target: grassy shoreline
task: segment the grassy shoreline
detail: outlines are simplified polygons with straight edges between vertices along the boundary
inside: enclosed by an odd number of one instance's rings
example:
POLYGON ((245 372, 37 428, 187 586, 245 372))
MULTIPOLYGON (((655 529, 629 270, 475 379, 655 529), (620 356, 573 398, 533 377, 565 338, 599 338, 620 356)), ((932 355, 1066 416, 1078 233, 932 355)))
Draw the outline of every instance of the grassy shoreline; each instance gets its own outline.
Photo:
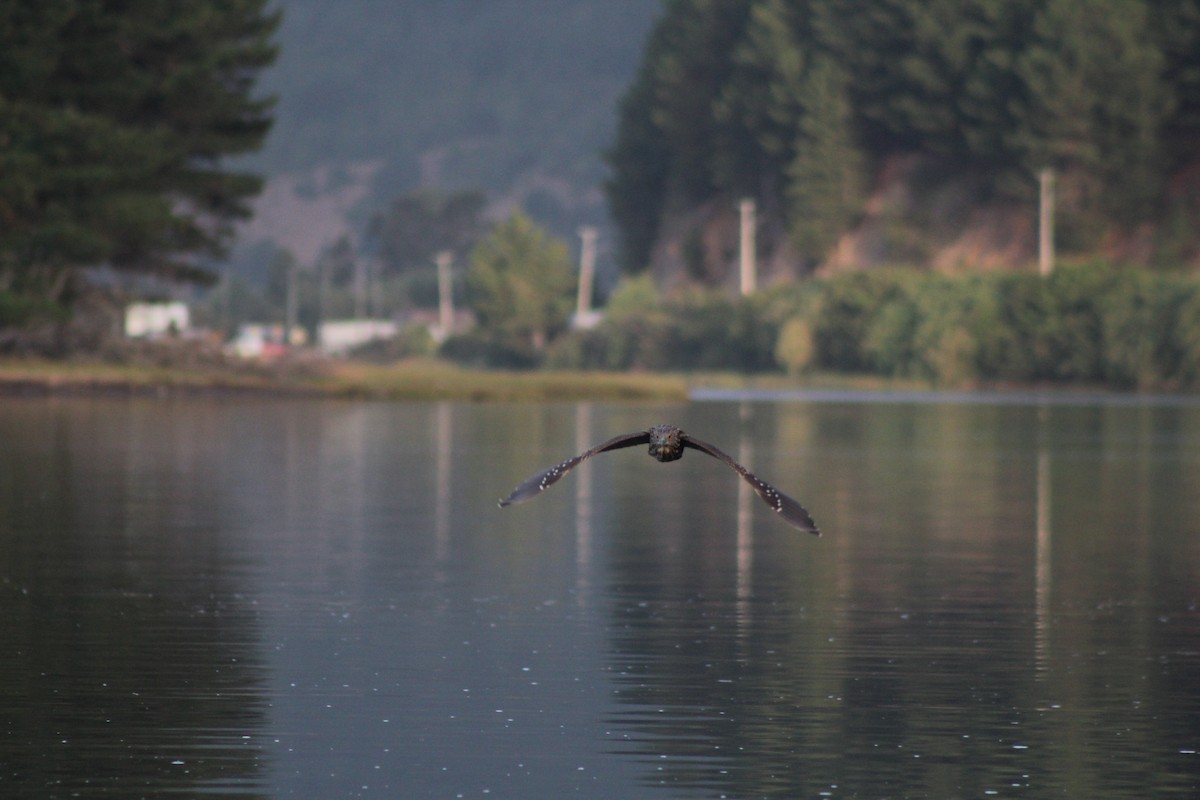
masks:
POLYGON ((659 374, 588 371, 513 371, 466 368, 434 359, 412 359, 390 364, 324 360, 271 364, 244 362, 191 365, 111 362, 80 359, 67 360, 0 358, 0 396, 153 396, 244 395, 410 401, 453 400, 476 402, 531 402, 620 401, 685 402, 694 389, 805 390, 839 390, 857 392, 936 392, 939 388, 960 391, 1038 391, 1121 393, 1105 387, 1078 385, 1039 386, 998 384, 938 387, 921 380, 820 372, 800 378, 779 374, 745 374, 729 372, 659 374))
POLYGON ((333 361, 306 364, 191 366, 107 363, 102 361, 30 359, 0 359, 0 395, 151 395, 248 394, 391 400, 543 401, 606 400, 651 401, 686 401, 689 385, 683 377, 647 374, 580 371, 564 372, 519 372, 462 368, 440 361, 414 360, 388 365, 333 361))

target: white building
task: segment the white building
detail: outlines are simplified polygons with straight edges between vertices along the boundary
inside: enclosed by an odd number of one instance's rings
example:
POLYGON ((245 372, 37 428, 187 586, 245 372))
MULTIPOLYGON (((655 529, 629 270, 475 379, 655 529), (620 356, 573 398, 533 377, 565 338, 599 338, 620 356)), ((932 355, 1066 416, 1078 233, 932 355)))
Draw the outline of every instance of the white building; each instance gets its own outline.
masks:
POLYGON ((392 320, 374 319, 361 319, 357 320, 339 320, 323 322, 318 327, 317 345, 323 352, 334 355, 342 355, 369 342, 394 338, 399 332, 399 325, 392 320))
POLYGON ((186 332, 190 325, 190 315, 188 306, 182 302, 144 302, 130 304, 125 310, 124 331, 126 336, 132 338, 155 338, 170 334, 178 334, 186 332))

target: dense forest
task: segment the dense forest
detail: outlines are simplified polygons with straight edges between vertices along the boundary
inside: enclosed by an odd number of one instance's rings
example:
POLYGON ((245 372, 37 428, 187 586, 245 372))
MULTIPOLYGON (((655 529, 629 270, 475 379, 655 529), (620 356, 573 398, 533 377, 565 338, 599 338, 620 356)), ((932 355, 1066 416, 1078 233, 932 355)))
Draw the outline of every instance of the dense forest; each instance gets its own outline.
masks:
POLYGON ((611 210, 622 236, 622 266, 633 273, 672 256, 699 282, 719 283, 730 262, 729 223, 737 197, 750 196, 759 203, 766 256, 785 252, 801 273, 833 259, 840 243, 869 217, 892 214, 876 261, 918 263, 931 261, 929 236, 940 227, 967 227, 972 209, 1020 210, 1008 236, 1028 235, 1036 210, 1037 172, 1050 167, 1057 175, 1060 249, 1068 253, 1109 253, 1146 262, 1178 264, 1195 256, 1194 224, 1200 185, 1192 178, 1200 136, 1200 2, 1132 0, 669 0, 649 37, 638 74, 622 100, 608 188, 611 210), (929 201, 898 203, 883 191, 898 172, 907 190, 929 201))

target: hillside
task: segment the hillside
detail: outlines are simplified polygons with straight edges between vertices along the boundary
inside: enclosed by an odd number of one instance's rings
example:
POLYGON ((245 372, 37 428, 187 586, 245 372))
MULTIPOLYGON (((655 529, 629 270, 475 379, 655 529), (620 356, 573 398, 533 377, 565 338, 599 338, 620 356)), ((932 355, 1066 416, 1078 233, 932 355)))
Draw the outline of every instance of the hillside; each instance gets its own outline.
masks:
POLYGON ((674 0, 651 31, 637 75, 622 100, 609 195, 626 272, 652 271, 659 284, 735 285, 739 199, 758 201, 759 251, 768 282, 806 273, 898 263, 952 269, 1027 266, 1036 245, 1039 175, 1048 169, 1056 186, 1055 236, 1059 255, 1074 259, 1109 258, 1172 269, 1200 264, 1200 194, 1194 177, 1200 132, 1200 7, 1188 0, 1016 0, 1000 4, 986 0, 749 0, 743 3, 674 0))
POLYGON ((285 247, 307 264, 344 232, 359 233, 365 220, 396 196, 419 186, 485 189, 497 213, 519 203, 542 224, 567 237, 581 224, 601 224, 607 215, 600 187, 605 175, 600 152, 612 142, 617 101, 637 67, 645 34, 660 10, 656 0, 411 0, 396 4, 356 0, 278 0, 285 17, 277 38, 281 51, 277 64, 263 75, 261 90, 279 96, 275 125, 264 149, 248 163, 268 178, 253 221, 243 230, 234 268, 251 275, 262 269, 266 248, 285 247))

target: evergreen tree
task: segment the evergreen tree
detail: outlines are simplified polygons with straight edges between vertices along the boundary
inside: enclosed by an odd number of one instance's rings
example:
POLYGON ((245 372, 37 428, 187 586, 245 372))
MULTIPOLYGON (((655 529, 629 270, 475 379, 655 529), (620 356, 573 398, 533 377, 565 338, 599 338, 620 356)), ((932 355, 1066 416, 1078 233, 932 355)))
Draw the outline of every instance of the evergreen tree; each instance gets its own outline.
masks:
POLYGON ((1124 0, 1047 0, 1034 20, 1032 38, 1013 66, 1021 85, 1020 127, 1014 132, 1014 146, 1029 172, 1050 166, 1070 177, 1080 178, 1081 204, 1089 205, 1102 186, 1106 191, 1104 205, 1133 221, 1144 216, 1160 187, 1161 174, 1160 134, 1171 109, 1171 95, 1160 79, 1164 68, 1162 53, 1150 36, 1145 5, 1124 0))
POLYGON ((641 67, 631 87, 619 104, 616 142, 606 157, 613 175, 606 186, 611 212, 621 233, 621 262, 626 271, 637 272, 647 265, 664 208, 690 205, 708 197, 718 185, 714 156, 720 149, 715 104, 730 68, 730 52, 738 37, 751 4, 746 0, 668 0, 662 16, 648 36, 641 67))
POLYGON ((855 108, 861 116, 867 142, 875 151, 913 150, 919 137, 918 128, 937 128, 946 110, 944 106, 932 107, 929 96, 931 87, 915 87, 912 72, 925 66, 918 61, 919 47, 914 16, 920 12, 917 4, 903 0, 820 0, 814 4, 812 24, 821 43, 830 50, 852 77, 855 108))
POLYGON ((717 148, 719 126, 715 116, 715 103, 731 70, 731 52, 741 34, 751 3, 747 0, 670 0, 659 26, 664 34, 659 38, 660 48, 650 65, 653 77, 654 110, 651 117, 670 149, 670 171, 668 177, 668 200, 695 202, 708 196, 717 185, 713 161, 717 148))
POLYGON ((665 138, 652 119, 654 90, 652 78, 644 67, 630 90, 621 100, 618 111, 618 127, 615 144, 605 157, 612 173, 605 186, 610 212, 619 232, 619 263, 625 272, 636 275, 648 266, 651 252, 659 231, 659 226, 665 201, 670 162, 670 150, 665 138))
POLYGON ((1005 123, 1005 101, 995 91, 1006 89, 1003 76, 1011 66, 1011 52, 1024 33, 1024 22, 1039 0, 820 0, 814 7, 814 27, 849 76, 853 103, 865 126, 863 132, 872 148, 881 152, 932 152, 959 160, 989 159, 995 154, 977 146, 980 140, 987 142, 993 127, 1005 123))
POLYGON ((718 149, 714 154, 714 171, 717 184, 739 194, 757 194, 763 177, 782 172, 792 153, 794 133, 804 111, 802 97, 806 71, 810 55, 802 39, 802 9, 786 0, 757 0, 752 7, 743 36, 732 52, 732 70, 714 103, 714 111, 720 126, 717 137, 718 149))
POLYGON ((1174 109, 1165 126, 1166 140, 1169 147, 1170 167, 1178 167, 1192 159, 1200 144, 1200 0, 1173 0, 1157 3, 1148 21, 1163 53, 1164 61, 1163 81, 1172 91, 1174 109))
POLYGON ((823 57, 813 64, 800 91, 806 113, 798 121, 794 147, 795 155, 786 168, 789 229, 793 240, 801 253, 815 261, 823 257, 841 232, 845 230, 860 211, 864 195, 864 160, 856 146, 856 139, 844 73, 829 59, 823 57))
POLYGON ((959 136, 967 162, 1000 171, 1012 169, 1019 161, 1011 146, 1011 133, 1018 124, 1018 109, 1012 100, 1020 93, 1020 82, 1013 69, 1016 58, 1027 40, 1035 5, 1041 0, 975 0, 964 7, 962 24, 949 32, 953 52, 960 53, 952 60, 964 67, 953 94, 958 116, 959 136))
MULTIPOLYGON (((904 0, 748 0, 723 4, 699 0, 672 0, 648 44, 639 78, 622 104, 620 137, 609 159, 614 173, 608 196, 625 243, 635 242, 641 268, 658 238, 661 221, 706 204, 721 207, 734 193, 756 195, 767 230, 785 221, 795 242, 808 258, 820 258, 825 248, 860 212, 867 171, 901 155, 918 155, 926 190, 949 176, 969 178, 979 200, 1009 198, 1030 204, 1037 171, 1050 166, 1060 173, 1061 237, 1083 234, 1079 243, 1094 250, 1106 229, 1135 226, 1163 208, 1167 175, 1193 162, 1200 139, 1200 0, 904 0)), ((681 251, 702 235, 694 230, 674 236, 681 251)))
POLYGON ((0 9, 0 194, 0 283, 58 298, 67 277, 78 267, 105 264, 118 270, 150 273, 176 279, 207 281, 211 276, 196 266, 195 255, 219 256, 232 234, 232 223, 249 215, 248 201, 262 188, 258 177, 226 170, 223 158, 257 149, 269 129, 271 101, 250 96, 257 73, 272 62, 276 52, 269 40, 279 21, 278 13, 265 13, 267 0, 217 0, 205 3, 165 3, 158 0, 53 0, 43 3, 4 4, 0 9))

